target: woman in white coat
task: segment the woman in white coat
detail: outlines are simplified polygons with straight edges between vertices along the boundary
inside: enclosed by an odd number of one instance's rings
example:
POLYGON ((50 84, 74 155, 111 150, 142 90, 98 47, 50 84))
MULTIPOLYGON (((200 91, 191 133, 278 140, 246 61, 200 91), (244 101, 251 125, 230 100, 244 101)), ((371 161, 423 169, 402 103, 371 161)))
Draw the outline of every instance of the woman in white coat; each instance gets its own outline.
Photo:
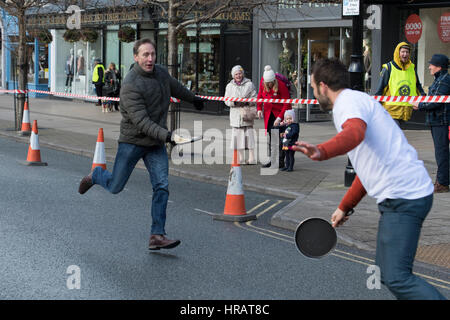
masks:
MULTIPOLYGON (((230 126, 232 127, 231 144, 231 149, 238 149, 238 159, 239 163, 252 164, 257 164, 254 151, 255 147, 255 133, 253 128, 254 120, 257 114, 256 107, 256 103, 242 102, 237 102, 225 101, 225 104, 230 107, 230 126), (247 161, 244 161, 246 147, 249 151, 249 156, 247 161)), ((237 65, 232 68, 231 73, 233 79, 227 84, 224 97, 249 98, 257 98, 257 93, 252 81, 244 77, 244 69, 239 65, 237 65)))

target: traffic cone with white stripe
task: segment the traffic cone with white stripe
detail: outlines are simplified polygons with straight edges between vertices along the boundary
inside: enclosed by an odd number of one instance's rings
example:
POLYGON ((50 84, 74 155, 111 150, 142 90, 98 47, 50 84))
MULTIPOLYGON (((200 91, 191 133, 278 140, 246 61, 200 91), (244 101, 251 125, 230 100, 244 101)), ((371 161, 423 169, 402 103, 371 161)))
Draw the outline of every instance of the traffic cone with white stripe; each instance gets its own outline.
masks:
POLYGON ((103 128, 100 128, 98 134, 94 156, 92 167, 92 171, 93 170, 97 167, 101 167, 106 170, 106 159, 105 152, 104 137, 103 128))
POLYGON ((23 136, 28 136, 30 135, 32 130, 30 120, 29 110, 27 101, 25 101, 23 114, 21 132, 19 133, 23 136))
POLYGON ((30 139, 30 143, 28 151, 27 159, 25 163, 26 165, 33 166, 47 166, 47 163, 41 161, 40 148, 39 144, 38 131, 37 120, 34 120, 31 134, 30 139))
POLYGON ((214 215, 213 218, 216 220, 231 221, 238 222, 242 222, 256 219, 256 214, 247 214, 245 207, 245 200, 242 182, 242 171, 238 159, 238 152, 235 148, 229 177, 228 186, 224 210, 223 214, 214 215))

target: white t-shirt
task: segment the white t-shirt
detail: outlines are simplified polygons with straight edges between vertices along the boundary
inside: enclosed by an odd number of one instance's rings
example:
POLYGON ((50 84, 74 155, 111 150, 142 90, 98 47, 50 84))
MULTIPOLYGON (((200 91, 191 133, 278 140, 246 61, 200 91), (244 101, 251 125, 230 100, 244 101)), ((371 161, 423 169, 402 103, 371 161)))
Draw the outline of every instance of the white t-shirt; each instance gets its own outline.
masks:
POLYGON ((408 142, 402 131, 383 107, 374 99, 365 93, 345 88, 338 96, 333 106, 333 118, 337 132, 342 132, 342 125, 349 119, 358 118, 364 121, 367 126, 364 140, 355 148, 348 153, 351 162, 368 195, 375 198, 378 204, 386 199, 418 199, 430 195, 435 190, 432 181, 422 161, 418 159, 417 152, 408 142))

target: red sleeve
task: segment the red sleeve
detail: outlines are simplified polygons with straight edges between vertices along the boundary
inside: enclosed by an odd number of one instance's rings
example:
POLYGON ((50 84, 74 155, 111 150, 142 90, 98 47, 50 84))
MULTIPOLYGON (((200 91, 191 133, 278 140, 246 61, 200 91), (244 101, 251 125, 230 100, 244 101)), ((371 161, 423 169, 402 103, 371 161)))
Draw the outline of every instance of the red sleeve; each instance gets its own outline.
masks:
POLYGON ((341 211, 347 212, 354 208, 361 200, 366 194, 367 193, 360 180, 358 176, 356 176, 351 186, 347 191, 338 207, 341 211))
MULTIPOLYGON (((289 91, 285 84, 282 81, 278 80, 277 79, 278 83, 279 91, 280 95, 280 99, 288 99, 290 98, 289 91)), ((281 112, 276 116, 282 119, 284 119, 284 112, 287 110, 291 109, 291 104, 289 103, 284 103, 281 112)))
POLYGON ((367 126, 365 122, 358 118, 353 118, 347 120, 342 126, 343 130, 335 136, 329 140, 317 146, 321 153, 320 160, 326 160, 336 156, 342 155, 350 151, 360 144, 364 139, 367 126))
MULTIPOLYGON (((262 77, 260 81, 259 88, 257 98, 257 99, 261 99, 263 98, 262 94, 264 89, 263 79, 262 77)), ((258 102, 257 105, 257 110, 262 111, 262 107, 263 103, 258 102)))

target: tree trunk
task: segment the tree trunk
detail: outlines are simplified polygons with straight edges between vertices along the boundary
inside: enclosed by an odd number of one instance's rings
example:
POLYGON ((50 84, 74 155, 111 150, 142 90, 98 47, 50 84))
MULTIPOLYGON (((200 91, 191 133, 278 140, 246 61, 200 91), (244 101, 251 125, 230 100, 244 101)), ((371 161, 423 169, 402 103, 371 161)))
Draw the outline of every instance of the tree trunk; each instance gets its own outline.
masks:
MULTIPOLYGON (((177 42, 176 19, 176 10, 173 6, 174 0, 169 0, 168 9, 168 62, 168 73, 176 79, 178 79, 178 70, 177 65, 178 61, 177 56, 177 42)), ((173 132, 177 129, 176 118, 177 120, 176 109, 177 109, 175 103, 170 103, 169 107, 168 120, 168 127, 169 131, 173 132)), ((172 151, 173 147, 169 143, 168 152, 170 158, 172 151)))
MULTIPOLYGON (((19 39, 17 57, 19 71, 18 74, 18 85, 17 89, 23 92, 28 89, 27 88, 28 62, 27 58, 26 43, 26 27, 25 12, 21 11, 17 16, 18 20, 18 25, 19 39)), ((16 115, 15 120, 16 122, 15 127, 16 131, 20 131, 22 121, 25 99, 25 93, 19 93, 17 96, 18 105, 16 111, 16 115)))

